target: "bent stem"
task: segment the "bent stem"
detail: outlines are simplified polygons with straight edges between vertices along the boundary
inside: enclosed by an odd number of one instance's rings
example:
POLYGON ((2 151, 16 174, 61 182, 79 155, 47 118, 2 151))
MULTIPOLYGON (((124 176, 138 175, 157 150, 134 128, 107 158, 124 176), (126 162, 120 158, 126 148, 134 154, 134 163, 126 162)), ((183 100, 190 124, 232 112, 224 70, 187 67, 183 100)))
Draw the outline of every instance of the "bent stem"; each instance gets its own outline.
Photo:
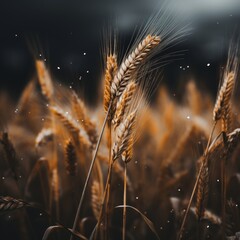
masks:
MULTIPOLYGON (((80 212, 83 202, 86 192, 86 191, 90 178, 93 169, 94 163, 95 163, 97 154, 100 144, 103 134, 107 121, 110 110, 112 104, 110 102, 109 107, 107 113, 105 117, 104 122, 102 127, 101 132, 99 136, 95 151, 93 156, 85 182, 82 193, 79 203, 73 226, 72 230, 75 231, 76 231, 78 220, 80 213, 80 212)), ((73 240, 73 236, 72 237, 71 235, 70 240, 73 240)))
MULTIPOLYGON (((190 200, 189 200, 187 208, 181 225, 179 233, 178 240, 181 240, 183 236, 183 232, 185 225, 186 221, 190 208, 193 198, 197 188, 198 183, 200 178, 204 163, 202 161, 202 163, 199 170, 196 181, 195 182, 194 187, 191 194, 190 200)), ((209 137, 206 149, 204 153, 205 158, 206 157, 208 152, 208 151, 211 141, 214 132, 215 126, 216 128, 217 121, 215 121, 211 131, 211 133, 209 137)))
POLYGON ((123 223, 122 236, 122 240, 125 240, 126 230, 126 196, 127 192, 126 194, 127 184, 127 163, 125 163, 124 168, 124 186, 123 201, 123 207, 124 205, 123 212, 123 223))

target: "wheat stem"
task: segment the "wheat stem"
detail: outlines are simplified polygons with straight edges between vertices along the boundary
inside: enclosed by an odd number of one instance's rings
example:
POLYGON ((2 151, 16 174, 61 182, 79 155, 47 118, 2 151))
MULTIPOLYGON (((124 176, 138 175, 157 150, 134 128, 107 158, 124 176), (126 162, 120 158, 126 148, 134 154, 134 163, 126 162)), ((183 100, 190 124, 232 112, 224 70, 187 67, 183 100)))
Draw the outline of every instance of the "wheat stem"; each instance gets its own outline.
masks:
POLYGON ((123 207, 124 205, 123 212, 123 222, 122 235, 123 233, 122 237, 122 240, 125 240, 126 234, 126 198, 127 192, 126 194, 127 184, 127 164, 125 161, 124 168, 124 186, 123 201, 123 207))
MULTIPOLYGON (((100 144, 103 134, 107 121, 110 110, 112 103, 110 103, 109 106, 107 113, 105 117, 104 122, 102 126, 101 132, 99 136, 98 141, 96 145, 96 147, 91 163, 89 169, 84 185, 81 197, 79 203, 78 208, 76 213, 74 222, 72 230, 75 231, 76 231, 78 221, 81 209, 86 192, 86 191, 90 178, 93 168, 96 158, 100 144)), ((71 236, 70 240, 73 240, 73 236, 71 236)))

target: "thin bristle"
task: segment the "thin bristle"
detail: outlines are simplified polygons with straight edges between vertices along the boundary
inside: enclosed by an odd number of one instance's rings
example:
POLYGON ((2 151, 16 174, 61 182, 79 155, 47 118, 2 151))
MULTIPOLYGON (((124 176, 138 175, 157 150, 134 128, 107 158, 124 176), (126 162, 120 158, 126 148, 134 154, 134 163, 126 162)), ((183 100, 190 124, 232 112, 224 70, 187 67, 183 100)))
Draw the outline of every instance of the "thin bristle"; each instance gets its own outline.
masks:
POLYGON ((126 113, 133 96, 134 93, 136 89, 136 83, 132 82, 130 83, 129 83, 123 92, 123 93, 119 99, 116 106, 116 110, 114 118, 112 121, 112 122, 115 126, 115 128, 119 126, 119 125, 122 121, 125 113, 126 113))
POLYGON ((65 162, 67 173, 72 176, 74 176, 76 175, 77 165, 77 159, 76 150, 74 145, 71 139, 70 139, 66 141, 65 148, 65 162))

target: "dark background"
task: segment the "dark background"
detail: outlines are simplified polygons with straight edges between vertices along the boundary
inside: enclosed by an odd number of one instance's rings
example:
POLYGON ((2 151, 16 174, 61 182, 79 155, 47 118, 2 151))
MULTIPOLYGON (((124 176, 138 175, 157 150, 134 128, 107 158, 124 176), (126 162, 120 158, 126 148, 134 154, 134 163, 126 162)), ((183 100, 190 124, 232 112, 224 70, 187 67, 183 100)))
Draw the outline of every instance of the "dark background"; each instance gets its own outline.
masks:
MULTIPOLYGON (((0 51, 0 69, 1 73, 0 90, 7 90, 16 100, 20 94, 22 89, 34 74, 34 59, 38 57, 44 59, 56 79, 63 81, 77 90, 81 88, 87 101, 94 102, 94 97, 97 92, 97 83, 101 78, 102 69, 101 44, 104 40, 101 34, 106 26, 111 25, 111 19, 117 16, 118 20, 118 31, 127 40, 131 38, 134 27, 139 21, 147 19, 157 6, 161 5, 161 1, 149 0, 141 1, 100 1, 96 0, 88 1, 70 1, 57 0, 39 1, 34 0, 30 1, 7 1, 2 3, 0 18, 1 26, 0 51)), ((185 50, 183 58, 173 62, 164 68, 164 83, 168 85, 171 92, 177 91, 178 87, 190 78, 194 78, 202 86, 206 87, 215 94, 217 89, 220 71, 226 60, 229 41, 235 32, 239 31, 240 9, 240 1, 230 0, 212 0, 206 1, 182 0, 182 8, 189 14, 194 30, 190 36, 173 50, 185 50)), ((183 14, 180 8, 173 9, 177 15, 183 14)), ((122 43, 122 48, 127 47, 127 41, 122 43)))

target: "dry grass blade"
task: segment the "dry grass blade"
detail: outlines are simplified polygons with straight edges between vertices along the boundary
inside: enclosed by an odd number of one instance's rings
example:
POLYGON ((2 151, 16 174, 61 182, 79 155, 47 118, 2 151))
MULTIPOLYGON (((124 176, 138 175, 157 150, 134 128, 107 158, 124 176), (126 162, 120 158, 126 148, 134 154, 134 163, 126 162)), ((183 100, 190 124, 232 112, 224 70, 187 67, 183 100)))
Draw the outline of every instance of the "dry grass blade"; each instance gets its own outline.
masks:
POLYGON ((160 37, 158 36, 154 36, 148 35, 143 41, 138 44, 138 45, 129 55, 122 63, 116 75, 115 76, 111 86, 111 100, 113 100, 116 96, 120 96, 124 90, 132 76, 132 75, 136 69, 143 61, 151 50, 158 45, 160 41, 160 37))
POLYGON ((70 139, 66 141, 65 148, 65 162, 67 173, 72 176, 74 176, 76 175, 77 167, 77 156, 75 147, 71 139, 70 139))
POLYGON ((49 102, 51 100, 54 92, 53 84, 50 76, 48 71, 47 70, 44 62, 40 60, 37 60, 36 62, 36 66, 37 70, 38 78, 41 88, 42 93, 46 98, 49 102))
POLYGON ((128 145, 129 144, 132 137, 132 130, 133 132, 136 116, 136 110, 129 115, 123 123, 119 126, 116 142, 114 143, 112 159, 114 161, 127 149, 128 145))
POLYGON ((104 106, 105 112, 107 112, 110 104, 111 98, 111 85, 115 75, 117 71, 117 60, 116 55, 109 55, 108 57, 107 55, 106 70, 105 75, 105 79, 104 84, 105 82, 104 91, 104 106))
POLYGON ((116 106, 116 110, 114 118, 112 121, 112 122, 115 126, 115 128, 119 126, 119 125, 122 121, 125 113, 126 113, 133 96, 134 93, 136 89, 136 83, 132 82, 130 83, 129 83, 123 92, 123 93, 119 99, 116 106))
POLYGON ((21 200, 13 198, 9 196, 4 196, 6 197, 0 196, 0 212, 2 212, 14 210, 22 208, 26 206, 27 204, 21 200))

